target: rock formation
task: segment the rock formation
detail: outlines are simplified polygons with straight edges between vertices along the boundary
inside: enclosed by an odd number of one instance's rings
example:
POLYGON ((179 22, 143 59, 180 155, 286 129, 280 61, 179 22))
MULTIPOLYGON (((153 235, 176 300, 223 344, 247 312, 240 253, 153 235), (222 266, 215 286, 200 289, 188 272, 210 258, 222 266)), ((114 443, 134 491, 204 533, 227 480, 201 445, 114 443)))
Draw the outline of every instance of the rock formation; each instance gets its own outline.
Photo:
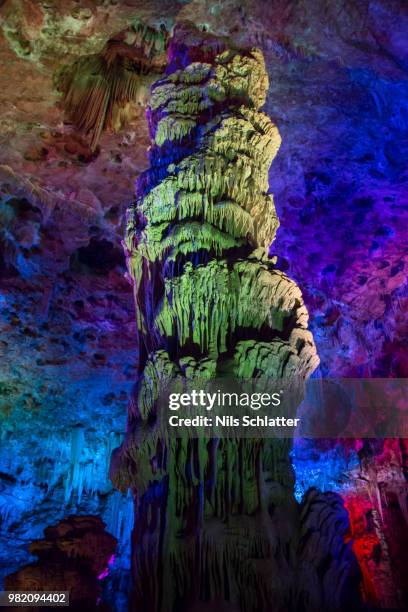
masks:
POLYGON ((109 565, 112 561, 116 548, 116 539, 104 530, 105 525, 99 517, 91 516, 70 516, 55 525, 44 528, 45 539, 32 542, 30 546, 31 554, 38 556, 39 560, 20 569, 5 578, 5 589, 12 591, 70 591, 70 608, 82 610, 86 607, 93 610, 101 593, 99 581, 108 573, 109 565))
POLYGON ((64 106, 68 115, 80 130, 90 136, 91 149, 95 149, 103 129, 109 128, 118 130, 125 123, 133 105, 143 104, 149 86, 164 71, 168 34, 164 26, 158 30, 136 21, 132 26, 121 32, 107 42, 102 52, 79 58, 70 66, 64 66, 55 79, 58 88, 63 94, 64 106))
POLYGON ((126 439, 112 457, 111 476, 116 488, 133 491, 135 507, 133 546, 134 608, 162 611, 201 609, 201 602, 243 611, 336 610, 357 601, 358 575, 349 546, 344 541, 348 517, 339 497, 309 493, 301 512, 293 495, 294 479, 289 456, 290 440, 163 439, 157 432, 158 398, 166 383, 173 380, 228 376, 236 379, 307 378, 319 363, 312 337, 307 329, 308 317, 299 288, 268 258, 268 249, 279 225, 272 197, 268 192, 268 169, 281 143, 277 127, 259 109, 264 104, 269 82, 260 50, 234 48, 228 40, 199 32, 188 25, 179 25, 169 43, 167 75, 152 87, 147 115, 151 134, 150 168, 139 177, 136 201, 129 211, 125 245, 129 275, 133 283, 140 343, 140 374, 130 406, 126 439))

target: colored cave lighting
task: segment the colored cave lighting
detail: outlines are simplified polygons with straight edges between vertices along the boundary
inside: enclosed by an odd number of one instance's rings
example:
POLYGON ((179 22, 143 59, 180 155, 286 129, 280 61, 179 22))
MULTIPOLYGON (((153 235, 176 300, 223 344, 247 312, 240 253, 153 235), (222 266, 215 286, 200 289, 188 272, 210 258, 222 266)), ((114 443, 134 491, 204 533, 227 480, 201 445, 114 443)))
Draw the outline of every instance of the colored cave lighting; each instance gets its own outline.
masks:
POLYGON ((98 581, 102 580, 108 576, 109 574, 110 569, 113 565, 115 561, 115 555, 113 554, 109 559, 106 567, 97 577, 98 581))
POLYGON ((241 612, 261 612, 261 600, 285 601, 284 583, 296 602, 282 603, 284 612, 316 612, 350 610, 362 603, 365 611, 408 610, 408 439, 297 439, 287 444, 213 441, 185 443, 160 439, 153 427, 158 392, 170 379, 213 378, 221 371, 244 377, 301 372, 303 377, 408 378, 406 314, 408 301, 406 252, 408 87, 404 26, 408 19, 402 0, 366 2, 368 10, 357 10, 358 0, 318 0, 309 12, 306 0, 283 3, 260 0, 215 2, 193 0, 146 3, 140 11, 136 2, 62 3, 10 0, 0 3, 0 41, 5 115, 0 166, 0 377, 0 587, 23 588, 28 584, 44 590, 53 578, 80 584, 84 573, 92 579, 91 600, 117 610, 159 610, 162 593, 177 606, 189 589, 207 597, 233 594, 241 612), (103 521, 88 547, 86 517, 103 521), (159 594, 160 564, 171 578, 159 594), (231 24, 222 16, 235 6, 231 24), (229 30, 231 39, 209 33, 229 30))

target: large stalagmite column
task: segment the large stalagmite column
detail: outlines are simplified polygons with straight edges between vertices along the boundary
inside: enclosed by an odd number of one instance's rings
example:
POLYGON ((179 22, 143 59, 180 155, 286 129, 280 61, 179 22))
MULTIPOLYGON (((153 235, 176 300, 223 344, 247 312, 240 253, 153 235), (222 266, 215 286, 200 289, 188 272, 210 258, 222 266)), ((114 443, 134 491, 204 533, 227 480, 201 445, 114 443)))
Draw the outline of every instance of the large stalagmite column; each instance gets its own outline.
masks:
MULTIPOLYGON (((134 609, 152 611, 193 610, 199 601, 229 602, 231 609, 250 611, 272 610, 277 611, 299 610, 299 597, 309 611, 323 596, 304 598, 301 563, 296 557, 301 523, 300 512, 293 495, 293 476, 289 456, 289 441, 244 439, 226 440, 181 439, 165 440, 156 434, 157 398, 163 385, 174 378, 231 376, 241 380, 261 376, 306 378, 318 364, 313 338, 307 329, 308 317, 299 288, 268 259, 268 249, 279 225, 272 197, 268 192, 268 170, 281 142, 277 127, 259 110, 265 101, 268 79, 262 54, 258 49, 239 50, 231 47, 228 41, 178 25, 169 46, 167 74, 151 90, 148 118, 151 133, 150 168, 139 178, 135 205, 129 210, 126 243, 129 271, 134 287, 141 352, 140 375, 129 410, 128 429, 124 444, 112 455, 111 474, 115 486, 122 490, 132 489, 135 503, 135 526, 133 536, 134 609)), ((303 541, 302 557, 307 575, 317 582, 303 541)))

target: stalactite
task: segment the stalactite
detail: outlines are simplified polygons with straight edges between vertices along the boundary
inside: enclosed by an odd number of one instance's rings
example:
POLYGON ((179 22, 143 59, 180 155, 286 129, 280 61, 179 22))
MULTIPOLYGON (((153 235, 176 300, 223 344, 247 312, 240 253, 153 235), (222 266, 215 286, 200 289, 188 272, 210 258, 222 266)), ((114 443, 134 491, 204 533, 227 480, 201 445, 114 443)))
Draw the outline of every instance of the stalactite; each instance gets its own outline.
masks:
POLYGON ((150 168, 139 178, 136 203, 128 212, 125 246, 129 275, 133 282, 141 347, 141 370, 129 411, 128 427, 124 442, 112 455, 111 476, 117 489, 133 491, 135 508, 133 542, 134 608, 158 611, 188 610, 195 602, 217 600, 232 603, 244 612, 271 610, 285 612, 298 610, 301 599, 304 611, 340 609, 354 570, 349 546, 341 544, 348 514, 326 496, 319 499, 321 512, 333 518, 325 527, 320 514, 314 524, 313 546, 319 550, 317 568, 310 548, 297 536, 302 528, 306 539, 317 505, 305 504, 301 517, 293 492, 294 482, 289 440, 235 439, 187 439, 164 437, 158 427, 159 394, 170 382, 183 384, 192 379, 213 379, 222 374, 240 381, 250 378, 306 379, 319 363, 312 337, 307 328, 308 316, 299 288, 268 258, 268 249, 279 225, 272 197, 268 192, 268 170, 281 142, 278 129, 260 110, 269 85, 262 54, 256 49, 234 49, 228 40, 204 34, 187 25, 179 25, 169 43, 167 74, 152 87, 147 115, 151 134, 150 168), (313 578, 311 584, 298 578, 301 571, 313 578), (336 535, 339 513, 343 530, 336 535), (319 563, 328 556, 327 568, 319 563))
POLYGON ((149 86, 164 69, 168 34, 164 27, 156 29, 138 22, 108 41, 101 53, 83 57, 78 60, 71 66, 64 67, 56 77, 56 85, 63 95, 64 107, 68 115, 78 128, 90 137, 91 148, 95 149, 103 130, 108 129, 118 130, 126 122, 130 105, 144 104, 149 86))

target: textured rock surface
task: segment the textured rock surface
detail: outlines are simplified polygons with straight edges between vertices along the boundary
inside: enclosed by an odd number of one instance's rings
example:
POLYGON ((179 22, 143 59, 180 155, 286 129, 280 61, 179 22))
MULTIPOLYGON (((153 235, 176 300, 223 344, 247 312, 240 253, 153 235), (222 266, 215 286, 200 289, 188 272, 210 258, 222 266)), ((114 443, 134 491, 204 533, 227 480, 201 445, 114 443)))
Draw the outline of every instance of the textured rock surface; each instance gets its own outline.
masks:
POLYGON ((191 610, 200 602, 231 604, 246 612, 265 610, 298 610, 300 599, 305 610, 358 609, 359 570, 350 545, 343 540, 349 526, 347 513, 339 496, 309 491, 300 510, 294 499, 289 440, 234 439, 230 440, 165 438, 159 429, 159 395, 170 380, 209 379, 225 375, 237 381, 249 378, 306 378, 319 365, 313 341, 307 329, 308 316, 298 287, 269 261, 267 253, 278 223, 267 179, 268 168, 280 145, 279 131, 259 109, 264 104, 268 81, 262 54, 256 49, 239 50, 231 48, 229 40, 202 33, 188 25, 176 26, 169 48, 169 66, 165 78, 154 84, 147 112, 152 140, 149 155, 151 166, 138 180, 138 199, 128 213, 126 244, 128 268, 134 287, 141 351, 140 375, 130 407, 125 441, 112 455, 111 476, 119 490, 132 489, 135 502, 135 527, 132 543, 134 590, 131 606, 162 610, 191 610))
MULTIPOLYGON (((157 29, 163 23, 169 30, 174 20, 189 19, 219 33, 232 34, 238 43, 244 39, 262 49, 271 81, 265 111, 278 126, 283 140, 269 180, 284 231, 279 229, 272 251, 278 255, 278 266, 302 286, 324 375, 407 375, 405 350, 406 324, 406 235, 407 79, 406 4, 395 0, 267 2, 140 2, 136 0, 95 2, 6 0, 0 7, 0 99, 2 111, 0 137, 1 182, 6 201, 18 200, 1 207, 1 435, 1 569, 2 575, 27 562, 27 543, 69 512, 102 513, 112 533, 133 516, 111 492, 101 466, 108 462, 107 437, 112 430, 111 448, 124 428, 127 398, 137 367, 131 286, 123 282, 121 264, 100 276, 93 268, 101 256, 100 241, 107 240, 119 251, 123 232, 122 214, 133 198, 133 181, 147 165, 148 134, 142 108, 117 134, 105 132, 99 140, 100 153, 91 151, 89 141, 66 122, 61 96, 52 84, 62 68, 82 57, 100 53, 108 41, 139 19, 157 29), (75 464, 94 470, 79 499, 77 485, 66 507, 64 500, 75 464), (75 424, 84 426, 84 443, 79 464, 75 458, 75 424), (78 248, 86 248, 84 256, 89 265, 76 266, 78 248)), ((294 450, 299 498, 311 483, 325 490, 339 490, 348 499, 356 495, 362 509, 373 507, 359 468, 358 448, 322 443, 316 448, 305 443, 294 450)), ((398 579, 404 528, 400 503, 391 495, 390 512, 392 528, 386 527, 392 571, 398 579)), ((404 454, 395 451, 396 460, 374 446, 374 459, 380 472, 380 489, 404 483, 404 454)), ((375 581, 376 556, 371 556, 367 581, 375 581)), ((109 245, 103 244, 105 268, 112 265, 109 245)), ((370 523, 361 509, 361 522, 368 531, 370 523)), ((378 587, 373 604, 385 601, 378 587)))
POLYGON ((98 582, 108 571, 109 566, 113 561, 117 543, 114 537, 104 531, 105 526, 99 517, 89 516, 69 517, 54 526, 47 527, 44 531, 45 539, 32 542, 30 546, 30 552, 38 557, 38 561, 24 567, 7 577, 5 581, 5 589, 12 591, 68 591, 70 595, 70 607, 83 610, 85 606, 96 607, 98 598, 101 594, 101 588, 98 582))
POLYGON ((168 34, 164 26, 157 30, 137 21, 131 26, 108 41, 101 53, 82 57, 71 65, 62 68, 56 78, 58 89, 63 93, 63 107, 78 129, 90 138, 90 148, 94 151, 102 133, 108 129, 117 132, 137 114, 137 107, 144 105, 149 85, 155 81, 164 70, 166 65, 166 50, 168 34))

